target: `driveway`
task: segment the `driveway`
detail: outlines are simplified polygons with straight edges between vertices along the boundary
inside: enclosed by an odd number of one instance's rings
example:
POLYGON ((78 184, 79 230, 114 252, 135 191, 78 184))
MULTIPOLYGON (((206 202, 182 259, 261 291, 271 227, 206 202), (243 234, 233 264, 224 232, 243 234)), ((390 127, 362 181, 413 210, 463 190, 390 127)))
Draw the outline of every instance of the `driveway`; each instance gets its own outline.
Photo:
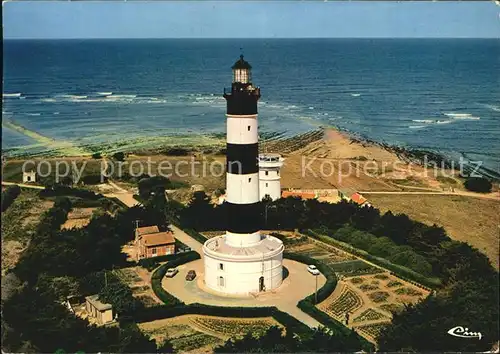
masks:
MULTIPOLYGON (((310 327, 317 327, 321 325, 319 322, 300 310, 297 306, 298 301, 315 292, 315 277, 310 274, 307 270, 307 265, 284 258, 283 265, 288 270, 288 275, 284 280, 282 285, 275 291, 256 294, 255 296, 243 297, 228 297, 205 288, 203 282, 204 271, 203 260, 201 259, 179 266, 179 273, 173 278, 163 278, 162 285, 164 289, 187 304, 196 303, 201 303, 209 305, 229 307, 242 306, 254 307, 259 306, 275 306, 280 310, 289 314, 310 327), (185 280, 185 276, 189 270, 195 270, 197 274, 197 278, 190 282, 185 280)), ((318 289, 322 287, 327 280, 322 274, 318 278, 318 289)))

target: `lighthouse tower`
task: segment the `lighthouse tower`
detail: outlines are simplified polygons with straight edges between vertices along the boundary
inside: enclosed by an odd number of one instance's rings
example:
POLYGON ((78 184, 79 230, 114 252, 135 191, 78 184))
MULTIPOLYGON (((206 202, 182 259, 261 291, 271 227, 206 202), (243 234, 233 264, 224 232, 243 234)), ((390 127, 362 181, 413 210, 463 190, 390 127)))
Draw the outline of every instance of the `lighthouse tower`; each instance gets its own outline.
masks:
POLYGON ((266 197, 270 197, 273 201, 279 199, 281 196, 280 170, 283 165, 284 160, 279 154, 269 153, 259 154, 259 180, 260 200, 266 197))
POLYGON ((261 219, 259 183, 257 103, 260 97, 260 89, 252 85, 250 64, 241 57, 232 67, 233 77, 231 89, 224 89, 224 97, 227 102, 227 139, 226 190, 227 227, 226 234, 206 241, 203 247, 205 271, 204 275, 205 287, 227 294, 245 294, 273 290, 282 284, 282 275, 283 243, 277 238, 260 233, 261 219))

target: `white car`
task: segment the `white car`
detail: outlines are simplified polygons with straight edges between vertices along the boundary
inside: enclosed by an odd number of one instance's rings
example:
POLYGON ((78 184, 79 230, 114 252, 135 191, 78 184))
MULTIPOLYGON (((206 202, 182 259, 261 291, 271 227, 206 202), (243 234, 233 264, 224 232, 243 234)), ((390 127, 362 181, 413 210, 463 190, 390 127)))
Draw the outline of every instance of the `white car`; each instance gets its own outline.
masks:
POLYGON ((178 272, 178 269, 176 268, 169 268, 166 273, 165 276, 171 278, 175 276, 178 272))
POLYGON ((307 269, 309 273, 310 272, 312 275, 316 275, 315 276, 320 274, 320 273, 316 266, 314 265, 308 265, 307 269))

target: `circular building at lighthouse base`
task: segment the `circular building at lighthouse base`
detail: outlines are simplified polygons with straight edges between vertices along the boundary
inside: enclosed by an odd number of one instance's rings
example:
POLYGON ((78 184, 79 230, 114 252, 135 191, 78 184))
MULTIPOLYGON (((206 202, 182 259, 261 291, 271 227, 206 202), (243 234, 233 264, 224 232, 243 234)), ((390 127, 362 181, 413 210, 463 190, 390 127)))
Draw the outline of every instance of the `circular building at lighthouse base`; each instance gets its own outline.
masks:
POLYGON ((283 255, 284 247, 282 241, 275 237, 266 235, 261 237, 259 241, 250 245, 240 246, 229 245, 226 241, 226 236, 212 238, 206 241, 203 247, 204 259, 204 285, 211 290, 228 295, 245 295, 269 291, 276 289, 283 283, 283 255))

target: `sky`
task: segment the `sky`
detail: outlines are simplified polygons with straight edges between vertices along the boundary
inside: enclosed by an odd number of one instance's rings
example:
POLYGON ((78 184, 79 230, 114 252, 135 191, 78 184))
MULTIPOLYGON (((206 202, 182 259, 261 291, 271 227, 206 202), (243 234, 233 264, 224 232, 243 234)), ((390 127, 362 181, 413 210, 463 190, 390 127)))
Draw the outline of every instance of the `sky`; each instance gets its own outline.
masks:
POLYGON ((106 38, 279 38, 390 37, 433 37, 500 38, 500 7, 491 1, 479 2, 384 2, 290 1, 215 1, 145 2, 43 1, 12 1, 3 3, 3 35, 7 39, 106 38))

